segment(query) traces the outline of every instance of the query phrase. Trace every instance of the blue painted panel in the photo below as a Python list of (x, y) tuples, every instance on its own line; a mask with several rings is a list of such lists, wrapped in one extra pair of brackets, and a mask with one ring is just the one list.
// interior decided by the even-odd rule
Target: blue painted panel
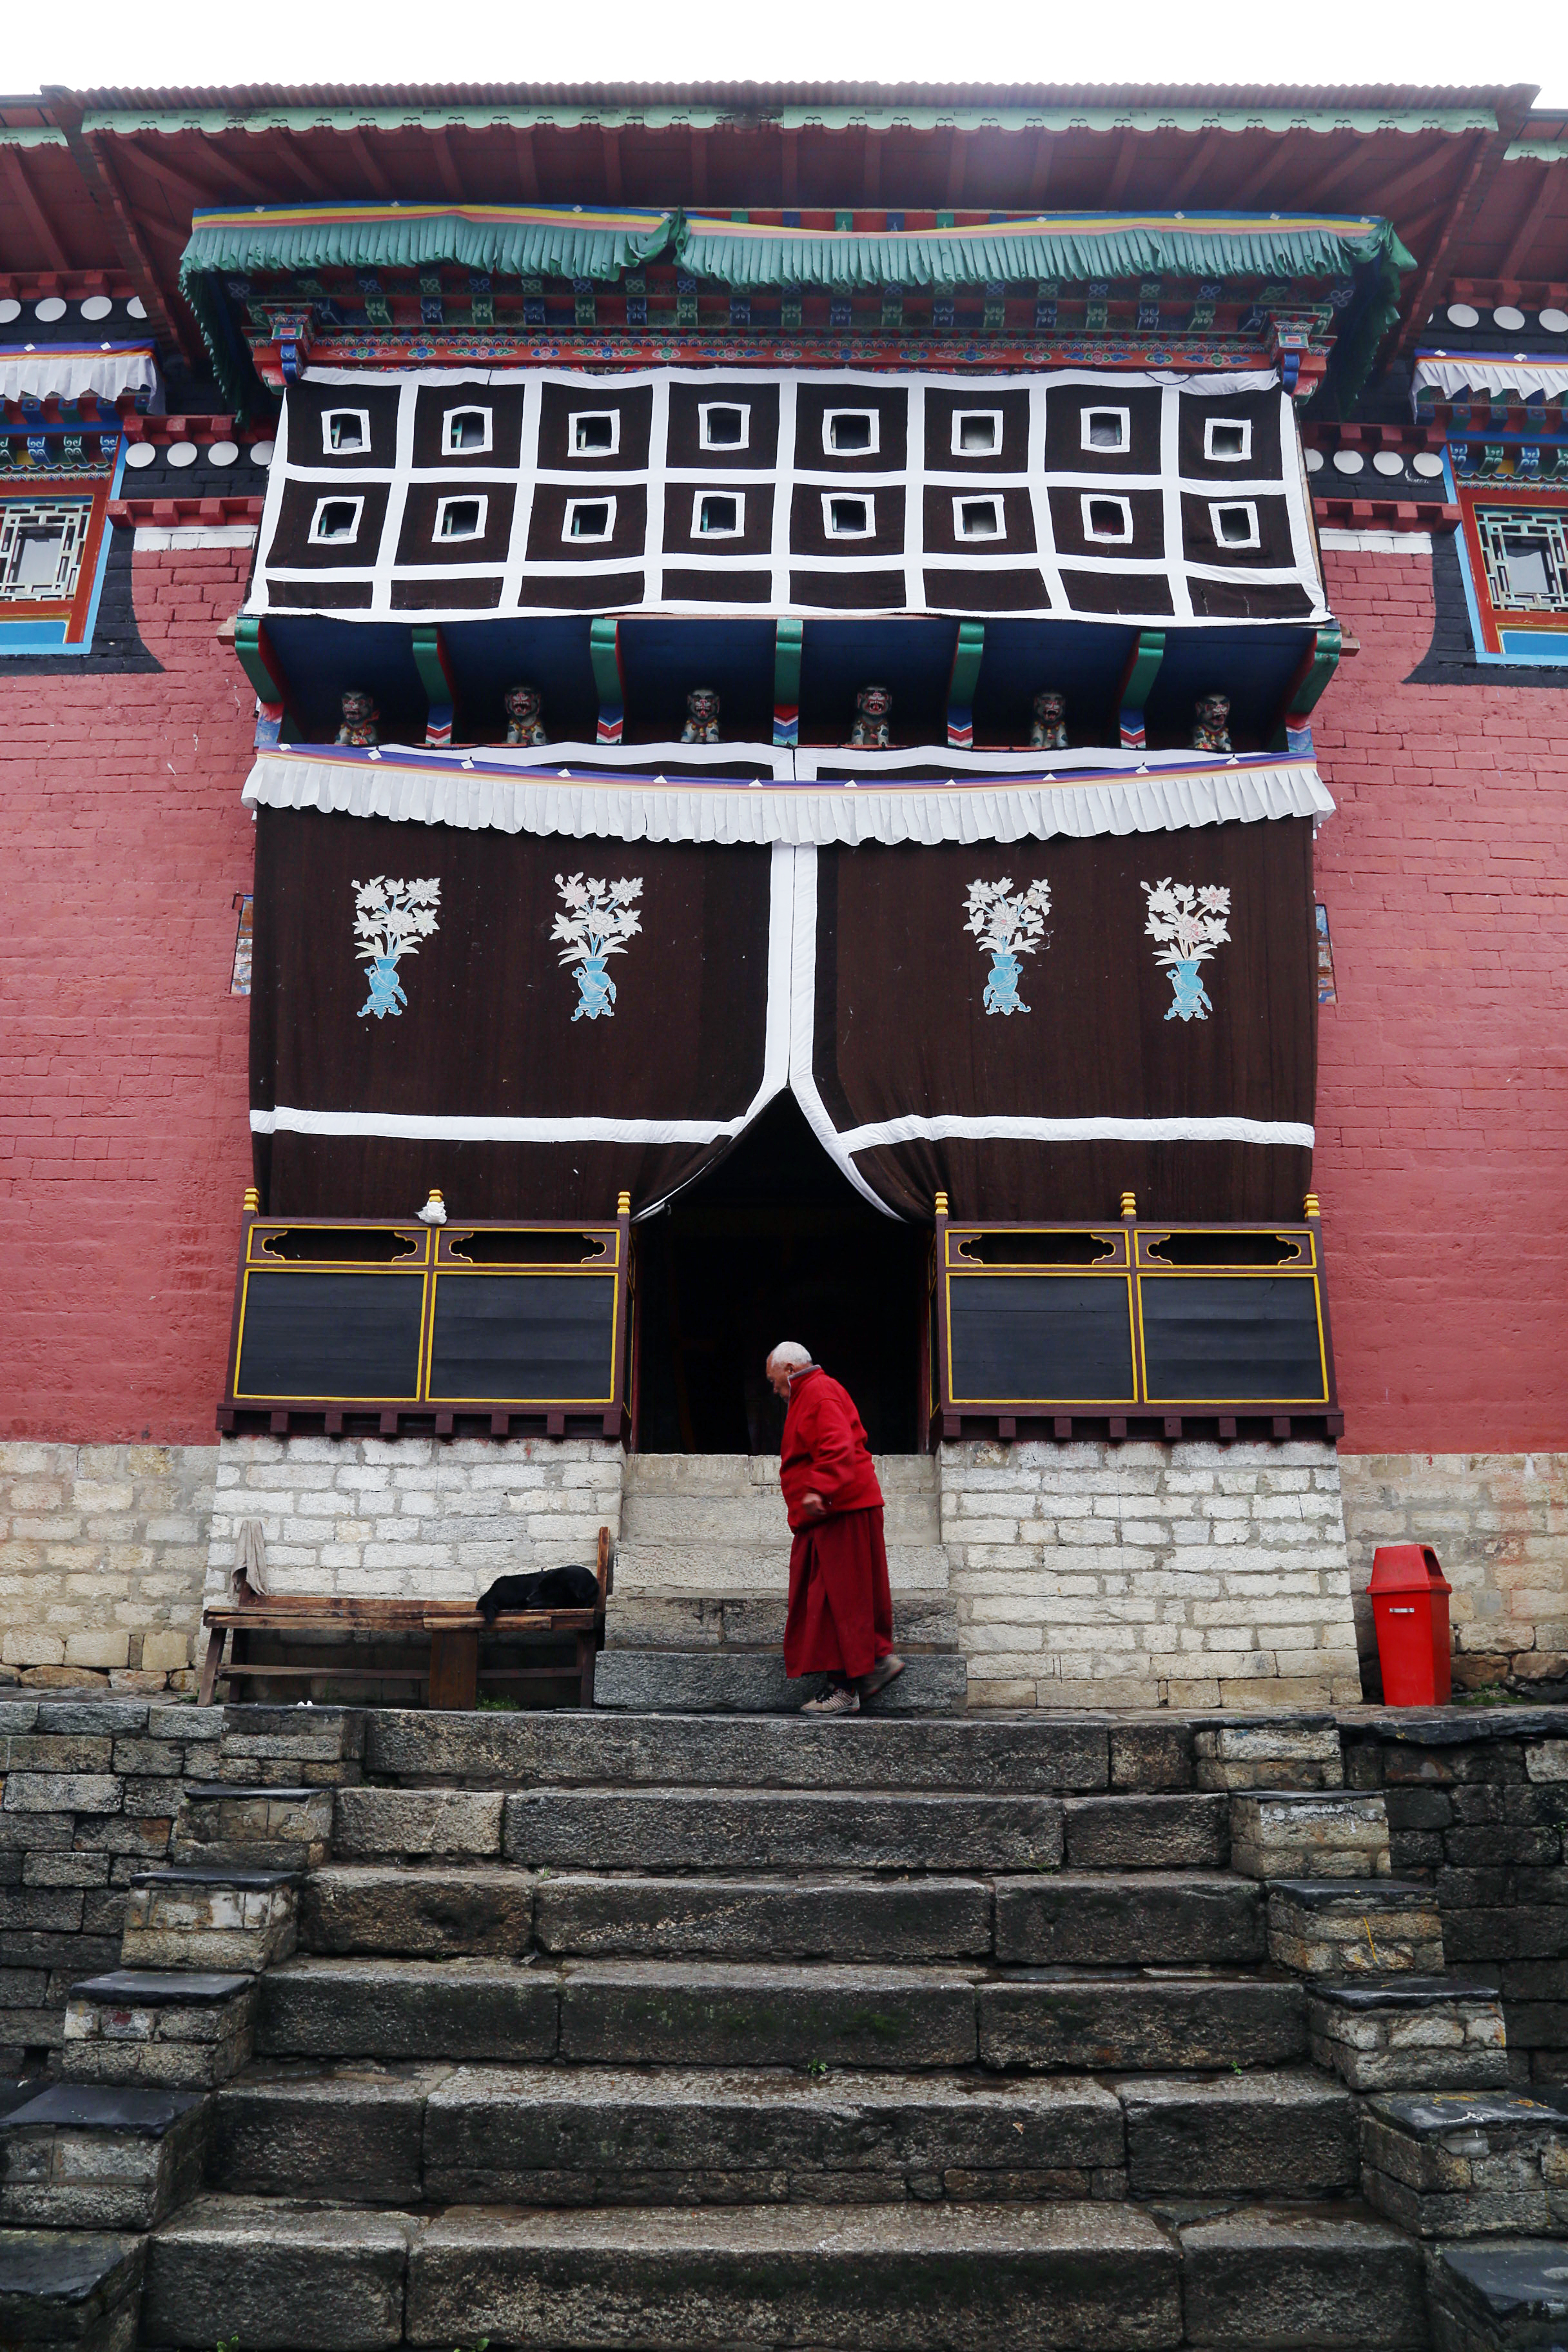
[(626, 741), (677, 741), (686, 720), (685, 695), (696, 686), (710, 686), (721, 695), (721, 732), (726, 740), (766, 741), (771, 739), (775, 635), (773, 619), (632, 619), (621, 622), (619, 647), (626, 694)]
[(946, 744), (947, 692), (959, 625), (956, 619), (890, 619), (869, 621), (805, 621), (800, 695), (802, 744), (843, 744), (848, 741), (857, 691), (868, 684), (885, 684), (893, 694), (892, 738), (895, 744)]
[(0, 617), (0, 656), (55, 652), (86, 653), (89, 648), (88, 645), (67, 647), (65, 641), (68, 624), (64, 620), (40, 621), (18, 621)]
[(380, 708), (380, 733), (383, 743), (424, 743), (427, 698), (412, 652), (412, 627), (407, 622), (354, 622), (300, 615), (268, 614), (266, 631), (281, 666), (298, 714), (303, 741), (334, 741), (341, 720), (341, 697), (347, 688), (360, 688), (374, 695)]
[(504, 743), (506, 724), (503, 694), (515, 684), (535, 684), (542, 695), (542, 723), (552, 740), (593, 741), (598, 721), (599, 701), (590, 655), (590, 618), (576, 615), (495, 619), (443, 625), (442, 636), (458, 697), (454, 740), (464, 744)]

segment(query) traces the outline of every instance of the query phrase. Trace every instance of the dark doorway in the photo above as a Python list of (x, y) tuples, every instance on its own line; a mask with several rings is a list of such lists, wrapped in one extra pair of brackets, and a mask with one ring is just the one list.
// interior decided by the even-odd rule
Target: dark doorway
[(635, 1228), (638, 1343), (638, 1448), (647, 1452), (777, 1453), (784, 1411), (766, 1385), (763, 1366), (770, 1346), (796, 1339), (850, 1391), (877, 1453), (919, 1450), (921, 1319), (929, 1234), (879, 1213), (854, 1190), (818, 1145), (792, 1094), (776, 1099), (714, 1170), (678, 1197), (667, 1211)]

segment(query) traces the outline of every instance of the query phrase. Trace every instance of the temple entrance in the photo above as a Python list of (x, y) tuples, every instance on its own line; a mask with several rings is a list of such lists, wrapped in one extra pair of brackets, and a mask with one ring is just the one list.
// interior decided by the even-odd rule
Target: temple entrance
[(920, 1448), (921, 1311), (928, 1234), (884, 1216), (855, 1192), (819, 1146), (791, 1093), (771, 1104), (719, 1166), (678, 1197), (668, 1211), (636, 1228), (638, 1369), (637, 1448), (644, 1452), (777, 1453), (784, 1412), (763, 1377), (766, 1351), (784, 1339), (798, 1339), (850, 1390), (875, 1452), (911, 1452)]

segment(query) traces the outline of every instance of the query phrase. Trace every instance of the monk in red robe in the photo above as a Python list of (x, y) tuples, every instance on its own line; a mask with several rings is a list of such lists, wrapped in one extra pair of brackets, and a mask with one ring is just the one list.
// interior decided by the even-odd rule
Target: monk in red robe
[(795, 1342), (775, 1347), (766, 1364), (770, 1384), (789, 1402), (781, 1452), (781, 1480), (793, 1537), (784, 1649), (785, 1672), (793, 1678), (815, 1673), (828, 1675), (827, 1688), (802, 1709), (815, 1714), (850, 1714), (903, 1671), (903, 1662), (893, 1653), (891, 1601), (883, 1529), (883, 1499), (863, 1427), (850, 1396)]

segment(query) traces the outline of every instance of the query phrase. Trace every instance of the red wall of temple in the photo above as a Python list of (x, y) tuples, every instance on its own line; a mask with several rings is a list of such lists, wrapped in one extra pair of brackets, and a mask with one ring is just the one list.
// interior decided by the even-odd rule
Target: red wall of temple
[(1316, 714), (1320, 768), (1339, 808), (1317, 836), (1318, 895), (1329, 910), (1339, 1001), (1321, 1009), (1315, 1180), (1322, 1201), (1336, 1357), (1349, 1451), (1500, 1452), (1568, 1445), (1568, 688), (1405, 685), (1429, 648), (1434, 624), (1430, 556), (1423, 554), (1326, 552), (1329, 603), (1362, 651), (1343, 663)]
[(0, 884), (0, 1352), (5, 1363), (3, 1434), (85, 1442), (213, 1442), (232, 1300), (237, 1224), (248, 1169), (246, 1000), (229, 994), (237, 919), (232, 898), (251, 886), (253, 824), (238, 801), (254, 733), (254, 699), (216, 625), (241, 604), (250, 551), (220, 545), (135, 555), (135, 606), (142, 641), (162, 674), (0, 675), (0, 803), (5, 819)]
[[(1363, 649), (1342, 666), (1320, 709), (1315, 737), (1338, 811), (1318, 838), (1319, 894), (1331, 913), (1339, 1003), (1322, 1009), (1316, 1182), (1323, 1202), (1340, 1385), (1352, 1451), (1492, 1452), (1568, 1446), (1568, 689), (1404, 685), (1432, 638), (1431, 560), (1424, 554), (1329, 553), (1330, 601)], [(252, 698), (216, 626), (241, 603), (248, 551), (206, 547), (135, 558), (137, 620), (162, 675), (0, 676), (0, 791), (6, 821), (0, 885), (0, 1338), (8, 1411), (0, 1434), (83, 1442), (212, 1440), (228, 1329), (237, 1219), (250, 1166), (246, 1120), (247, 1001), (228, 994), (238, 892), (250, 887), (253, 828), (237, 795), (251, 756)]]

